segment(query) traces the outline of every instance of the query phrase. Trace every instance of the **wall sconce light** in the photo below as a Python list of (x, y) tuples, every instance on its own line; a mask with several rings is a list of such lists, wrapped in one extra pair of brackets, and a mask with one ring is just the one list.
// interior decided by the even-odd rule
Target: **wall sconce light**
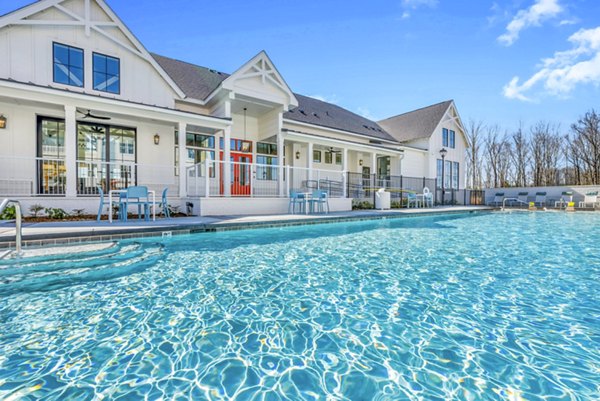
[(297, 151), (295, 154), (296, 159), (299, 160), (300, 158), (300, 151)]
[(159, 145), (160, 141), (160, 136), (159, 134), (155, 134), (153, 138), (154, 138), (154, 143), (155, 145)]
[(4, 115), (0, 115), (0, 129), (5, 129), (6, 127), (7, 119)]
[(363, 161), (361, 158), (359, 161), (359, 166), (363, 166)]

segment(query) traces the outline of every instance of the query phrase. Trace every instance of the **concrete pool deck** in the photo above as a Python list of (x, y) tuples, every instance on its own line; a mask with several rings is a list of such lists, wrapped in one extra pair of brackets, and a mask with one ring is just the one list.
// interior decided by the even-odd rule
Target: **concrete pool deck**
[[(117, 239), (171, 235), (255, 228), (280, 227), (296, 225), (317, 224), (351, 221), (431, 215), (437, 215), (476, 212), (491, 211), (493, 207), (481, 206), (446, 206), (424, 209), (366, 210), (357, 211), (339, 212), (317, 215), (287, 214), (277, 215), (229, 216), (201, 217), (187, 217), (168, 219), (159, 219), (147, 222), (131, 219), (127, 222), (85, 221), (30, 223), (23, 223), (23, 246), (39, 246), (96, 241), (108, 241)], [(14, 222), (0, 223), (0, 249), (14, 247), (15, 235)]]

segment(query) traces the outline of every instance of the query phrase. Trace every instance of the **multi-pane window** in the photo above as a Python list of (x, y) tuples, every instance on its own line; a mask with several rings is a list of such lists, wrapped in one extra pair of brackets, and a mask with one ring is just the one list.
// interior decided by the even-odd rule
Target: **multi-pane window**
[(457, 162), (453, 162), (452, 165), (452, 189), (459, 189), (459, 163)]
[(276, 181), (278, 176), (278, 160), (277, 145), (269, 143), (259, 143), (257, 145), (257, 156), (256, 160), (258, 165), (256, 171), (256, 179), (261, 180)]
[(449, 146), (449, 131), (447, 128), (443, 128), (442, 133), (442, 146), (447, 147)]
[(77, 48), (70, 46), (57, 43), (53, 43), (53, 81), (56, 83), (79, 87), (84, 87), (84, 53), (82, 49)]
[(38, 124), (39, 129), (38, 136), (38, 155), (41, 159), (38, 163), (38, 194), (64, 194), (66, 182), (66, 169), (64, 160), (65, 156), (65, 124), (63, 120), (40, 117)]
[[(252, 142), (250, 141), (238, 139), (231, 139), (230, 142), (230, 151), (233, 152), (251, 153), (252, 151)], [(219, 140), (219, 145), (221, 150), (225, 149), (224, 148), (224, 141), (222, 137)]]
[(455, 148), (455, 131), (451, 130), (449, 132), (449, 147), (451, 148)]
[(450, 161), (445, 161), (444, 174), (444, 188), (446, 188), (447, 189), (451, 187), (452, 173), (452, 162)]
[(436, 178), (437, 176), (436, 183), (436, 187), (441, 189), (442, 185), (443, 166), (443, 162), (442, 159), (437, 159), (437, 163), (436, 168), (437, 166), (437, 171)]
[[(214, 136), (187, 132), (186, 135), (186, 158), (185, 162), (186, 166), (192, 166), (198, 164), (204, 165), (206, 160), (213, 161), (209, 166), (209, 177), (214, 178), (216, 173), (214, 161), (216, 156), (215, 151), (215, 140)], [(177, 131), (175, 133), (175, 146), (176, 175), (178, 175), (179, 154), (178, 147), (179, 143)]]
[(342, 154), (340, 153), (336, 153), (335, 160), (335, 164), (338, 165), (342, 165)]
[(326, 151), (325, 154), (325, 163), (328, 164), (332, 164), (333, 162), (333, 153), (329, 151)]
[(93, 53), (93, 86), (94, 90), (116, 94), (120, 94), (120, 60), (117, 58), (97, 53)]
[(316, 163), (321, 163), (321, 151), (319, 150), (313, 150), (313, 162)]

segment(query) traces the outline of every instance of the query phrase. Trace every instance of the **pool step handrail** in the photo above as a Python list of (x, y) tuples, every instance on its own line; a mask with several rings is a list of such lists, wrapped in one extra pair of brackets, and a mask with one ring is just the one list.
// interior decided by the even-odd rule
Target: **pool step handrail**
[[(20, 202), (17, 200), (7, 199), (9, 198), (3, 200), (0, 204), (0, 214), (2, 214), (7, 207), (12, 203), (15, 207), (16, 218), (15, 220), (16, 236), (15, 240), (16, 246), (15, 252), (18, 257), (22, 254), (22, 215)], [(12, 252), (8, 251), (0, 254), (0, 260), (6, 257)]]
[(504, 211), (506, 207), (506, 202), (509, 201), (514, 201), (522, 204), (529, 205), (529, 203), (524, 201), (517, 198), (504, 198), (502, 204), (502, 209), (500, 210)]

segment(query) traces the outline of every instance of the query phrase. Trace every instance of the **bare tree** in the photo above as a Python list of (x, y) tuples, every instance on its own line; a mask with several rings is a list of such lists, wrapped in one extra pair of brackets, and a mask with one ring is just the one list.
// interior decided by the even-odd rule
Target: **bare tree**
[(600, 116), (593, 109), (581, 117), (577, 123), (572, 125), (573, 138), (570, 141), (570, 147), (569, 160), (572, 164), (579, 184), (600, 184)]
[(531, 137), (530, 144), (531, 154), (532, 182), (534, 186), (539, 186), (560, 185), (560, 175), (562, 158), (563, 140), (559, 132), (559, 127), (546, 122), (540, 122), (531, 128)]
[(482, 188), (483, 184), (482, 179), (481, 146), (482, 148), (482, 134), (484, 126), (482, 121), (477, 121), (471, 120), (467, 129), (467, 137), (470, 143), (470, 147), (467, 148), (467, 174), (468, 184), (470, 188), (477, 189)]
[(487, 187), (496, 187), (494, 188), (509, 186), (509, 174), (511, 166), (510, 161), (510, 144), (506, 138), (506, 134), (500, 134), (500, 129), (498, 125), (487, 127), (484, 143), (484, 151), (483, 151), (485, 162), (486, 180)]
[(530, 152), (529, 141), (525, 136), (522, 129), (522, 125), (521, 123), (518, 129), (512, 136), (512, 148), (511, 157), (514, 168), (513, 167), (514, 175), (514, 185), (518, 187), (524, 187), (528, 185), (528, 175), (527, 170), (530, 163)]

